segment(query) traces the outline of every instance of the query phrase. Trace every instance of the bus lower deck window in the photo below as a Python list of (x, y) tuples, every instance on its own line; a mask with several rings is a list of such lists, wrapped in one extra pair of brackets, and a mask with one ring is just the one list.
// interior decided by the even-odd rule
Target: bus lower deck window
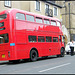
[(45, 38), (42, 36), (38, 36), (38, 42), (45, 42)]
[(46, 42), (52, 42), (52, 37), (46, 36)]
[(30, 42), (37, 42), (36, 37), (37, 36), (28, 36), (29, 43)]
[(53, 42), (58, 42), (58, 37), (53, 37)]

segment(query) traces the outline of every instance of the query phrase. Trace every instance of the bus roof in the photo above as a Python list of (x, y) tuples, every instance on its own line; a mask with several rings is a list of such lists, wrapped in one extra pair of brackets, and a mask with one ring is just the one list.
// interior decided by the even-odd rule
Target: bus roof
[(9, 12), (9, 13), (13, 11), (22, 12), (23, 13), (27, 13), (32, 15), (36, 15), (34, 16), (44, 18), (48, 19), (60, 21), (58, 18), (45, 16), (46, 15), (35, 14), (37, 13), (30, 12), (23, 10), (14, 8), (10, 8), (12, 9), (8, 9), (1, 12)]

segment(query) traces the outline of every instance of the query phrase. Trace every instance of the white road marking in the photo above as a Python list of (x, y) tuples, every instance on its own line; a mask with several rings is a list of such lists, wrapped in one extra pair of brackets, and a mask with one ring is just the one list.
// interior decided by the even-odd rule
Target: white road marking
[(57, 66), (50, 68), (44, 70), (38, 71), (41, 72), (42, 72), (50, 70), (57, 68), (64, 66), (71, 64), (72, 63), (67, 63), (65, 64), (64, 64)]

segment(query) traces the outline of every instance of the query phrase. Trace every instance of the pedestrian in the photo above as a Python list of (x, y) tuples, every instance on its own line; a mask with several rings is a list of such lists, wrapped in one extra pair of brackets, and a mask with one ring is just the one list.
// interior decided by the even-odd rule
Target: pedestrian
[(74, 54), (74, 44), (73, 39), (70, 45), (71, 52), (71, 56), (75, 55)]

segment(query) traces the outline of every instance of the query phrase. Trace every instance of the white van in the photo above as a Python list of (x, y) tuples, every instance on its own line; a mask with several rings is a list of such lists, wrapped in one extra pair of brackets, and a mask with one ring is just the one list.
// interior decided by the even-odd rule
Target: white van
[[(71, 51), (70, 46), (70, 44), (73, 42), (68, 42), (66, 45), (65, 50), (66, 54), (70, 54)], [(75, 41), (74, 43), (74, 54), (75, 52)]]

